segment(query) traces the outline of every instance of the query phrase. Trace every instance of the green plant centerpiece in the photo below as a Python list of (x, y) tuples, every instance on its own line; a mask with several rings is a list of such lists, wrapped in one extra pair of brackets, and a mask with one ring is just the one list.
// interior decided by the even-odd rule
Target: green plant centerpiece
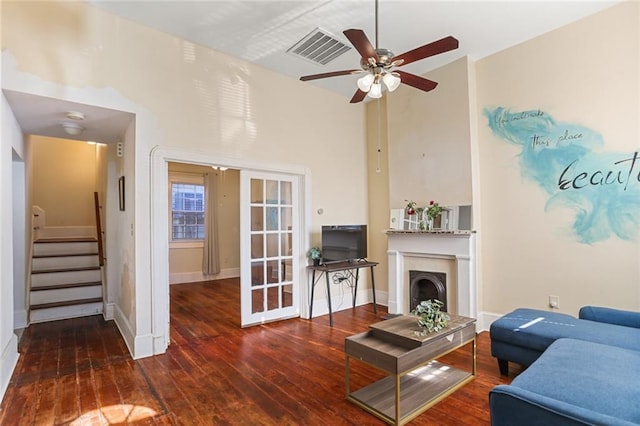
[(450, 319), (446, 312), (441, 311), (441, 309), (444, 305), (444, 303), (436, 299), (431, 299), (433, 300), (421, 301), (411, 313), (417, 317), (418, 324), (421, 328), (421, 331), (415, 333), (423, 336), (429, 333), (440, 331), (447, 326)]
[(434, 222), (436, 218), (442, 214), (442, 208), (439, 203), (432, 200), (429, 204), (424, 210), (424, 221), (426, 225), (426, 229), (430, 230), (434, 230)]
[(314, 265), (318, 266), (322, 257), (321, 249), (319, 247), (315, 246), (315, 247), (310, 248), (308, 252), (307, 253), (308, 258), (311, 259)]
[(441, 215), (443, 210), (439, 203), (432, 200), (431, 200), (425, 210), (427, 217), (432, 220)]

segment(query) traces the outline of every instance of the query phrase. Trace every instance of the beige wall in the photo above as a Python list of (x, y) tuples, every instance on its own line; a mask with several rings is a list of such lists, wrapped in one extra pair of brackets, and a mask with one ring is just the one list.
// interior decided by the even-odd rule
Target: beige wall
[[(218, 174), (218, 186), (217, 190), (218, 200), (217, 208), (218, 212), (218, 240), (220, 252), (220, 267), (225, 276), (231, 274), (237, 276), (240, 266), (240, 238), (239, 229), (240, 225), (239, 192), (239, 171), (232, 169), (221, 171), (214, 171), (209, 167), (173, 162), (169, 164), (169, 172), (175, 172), (198, 173), (202, 174), (212, 172)], [(169, 255), (169, 270), (173, 281), (183, 281), (180, 277), (194, 277), (202, 273), (203, 247), (175, 248), (171, 247)]]
[[(443, 205), (459, 205), (472, 204), (470, 110), (468, 75), (470, 65), (466, 57), (428, 73), (425, 77), (438, 82), (436, 89), (427, 93), (402, 85), (394, 92), (384, 97), (380, 103), (369, 102), (367, 108), (368, 171), (370, 208), (369, 215), (369, 259), (382, 263), (375, 269), (378, 277), (377, 287), (378, 291), (388, 291), (387, 237), (384, 231), (389, 229), (390, 209), (405, 207), (407, 198), (416, 201), (419, 206), (426, 206), (431, 199)], [(378, 162), (378, 143), (381, 148)]]
[[(481, 238), (482, 272), (480, 279), (483, 291), (480, 308), (486, 312), (503, 313), (520, 306), (546, 309), (549, 295), (560, 296), (560, 311), (575, 314), (581, 305), (593, 304), (638, 310), (640, 306), (640, 247), (636, 227), (632, 229), (631, 242), (615, 236), (591, 244), (581, 243), (572, 231), (574, 212), (571, 208), (546, 208), (551, 196), (537, 184), (523, 175), (521, 148), (493, 135), (482, 112), (484, 108), (506, 107), (517, 111), (542, 109), (559, 122), (580, 124), (602, 135), (604, 144), (596, 150), (601, 158), (625, 158), (639, 148), (640, 104), (640, 2), (628, 2), (477, 62), (479, 132), (480, 196), (482, 221), (477, 227)], [(637, 197), (638, 181), (634, 187), (612, 199), (622, 202), (627, 197)], [(599, 188), (604, 201), (616, 188)], [(582, 212), (588, 214), (600, 205), (587, 205)], [(548, 161), (572, 161), (573, 157), (565, 159), (551, 156)], [(604, 221), (608, 218), (600, 215), (595, 222)], [(576, 198), (576, 206), (585, 199)]]
[(94, 192), (98, 190), (96, 183), (97, 172), (103, 169), (99, 164), (98, 148), (96, 144), (90, 144), (76, 141), (38, 136), (31, 136), (32, 156), (32, 204), (40, 207), (46, 211), (46, 227), (85, 226), (95, 226)]
[(402, 84), (399, 89), (388, 97), (389, 184), (390, 202), (392, 208), (403, 208), (406, 204), (405, 200), (414, 200), (420, 206), (425, 206), (432, 199), (443, 205), (463, 205), (472, 203), (469, 101), (467, 58), (463, 58), (429, 73), (425, 77), (439, 83), (433, 91), (426, 93)]
[[(389, 158), (387, 120), (387, 96), (367, 103), (367, 150), (368, 166), (367, 170), (368, 178), (369, 215), (368, 236), (368, 260), (379, 262), (375, 270), (377, 292), (388, 292), (387, 238), (385, 232), (389, 227), (389, 215), (390, 211), (389, 196)], [(381, 301), (380, 296), (377, 301)]]

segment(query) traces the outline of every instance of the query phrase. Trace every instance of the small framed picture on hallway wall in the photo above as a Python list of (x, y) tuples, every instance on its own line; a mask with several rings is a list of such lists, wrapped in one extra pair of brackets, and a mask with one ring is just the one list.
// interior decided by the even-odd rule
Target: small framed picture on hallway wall
[(125, 178), (126, 177), (122, 176), (119, 179), (119, 207), (120, 211), (125, 211)]

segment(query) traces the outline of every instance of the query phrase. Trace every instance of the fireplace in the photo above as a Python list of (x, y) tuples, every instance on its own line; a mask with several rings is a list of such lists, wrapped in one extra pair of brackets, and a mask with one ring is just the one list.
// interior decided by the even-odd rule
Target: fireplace
[[(412, 279), (410, 271), (430, 272), (433, 286), (415, 290), (421, 300), (434, 299), (433, 295), (438, 289), (445, 294), (442, 301), (447, 304), (447, 312), (454, 314), (475, 318), (477, 314), (477, 301), (475, 255), (475, 231), (435, 231), (390, 230), (386, 232), (388, 239), (388, 284), (389, 288), (388, 299), (388, 310), (390, 314), (408, 314), (412, 308), (411, 300), (414, 296), (410, 284)], [(443, 273), (444, 277), (436, 274)]]
[(444, 303), (442, 310), (447, 312), (447, 298), (446, 275), (445, 273), (427, 271), (413, 270), (409, 270), (409, 310), (413, 311), (418, 304), (423, 301), (436, 299)]

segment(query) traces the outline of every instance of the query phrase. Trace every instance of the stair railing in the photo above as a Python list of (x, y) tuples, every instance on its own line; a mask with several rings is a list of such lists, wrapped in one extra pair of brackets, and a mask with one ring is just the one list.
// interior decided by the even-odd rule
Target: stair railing
[(45, 211), (40, 207), (36, 205), (31, 206), (32, 236), (32, 241), (37, 240), (40, 236), (41, 231), (45, 225)]
[(98, 248), (99, 264), (101, 267), (104, 266), (104, 260), (103, 239), (103, 235), (101, 223), (100, 207), (99, 200), (98, 192), (94, 192), (95, 213), (96, 219), (96, 224), (97, 240)]

